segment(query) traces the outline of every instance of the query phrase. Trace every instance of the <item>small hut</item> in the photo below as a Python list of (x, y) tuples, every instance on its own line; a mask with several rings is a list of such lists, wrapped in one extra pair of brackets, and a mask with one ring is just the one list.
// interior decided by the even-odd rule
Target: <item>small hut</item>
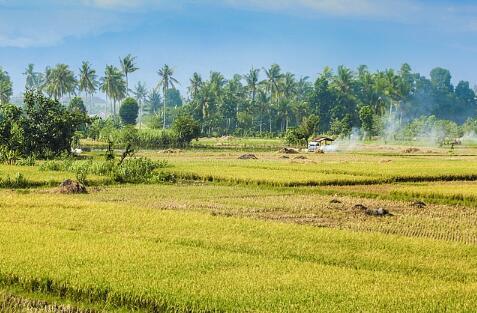
[(324, 146), (331, 144), (334, 142), (334, 139), (328, 137), (322, 136), (321, 136), (314, 138), (308, 145), (308, 151), (310, 152), (314, 152), (318, 150), (322, 150)]

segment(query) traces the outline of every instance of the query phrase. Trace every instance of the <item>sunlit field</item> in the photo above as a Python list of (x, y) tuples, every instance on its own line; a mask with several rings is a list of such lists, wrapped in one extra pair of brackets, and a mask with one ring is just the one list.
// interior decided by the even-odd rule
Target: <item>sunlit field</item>
[(261, 152), (255, 153), (257, 160), (242, 160), (238, 159), (244, 152), (215, 152), (199, 151), (195, 152), (175, 150), (170, 153), (151, 151), (140, 152), (144, 155), (153, 159), (162, 159), (169, 160), (173, 166), (168, 170), (182, 177), (206, 180), (266, 184), (286, 186), (327, 185), (343, 185), (388, 182), (422, 181), (461, 180), (472, 180), (477, 178), (477, 160), (475, 156), (467, 154), (474, 152), (467, 150), (464, 155), (450, 154), (442, 149), (436, 149), (434, 153), (408, 154), (393, 150), (383, 151), (373, 150), (363, 150), (340, 153), (319, 154), (303, 152), (296, 154), (282, 154), (277, 150), (273, 152)]
[[(477, 233), (476, 188), (477, 164), (471, 147), (451, 152), (438, 148), (428, 151), (409, 153), (402, 146), (390, 146), (387, 150), (376, 144), (369, 144), (368, 149), (324, 154), (307, 153), (283, 154), (278, 149), (248, 151), (258, 159), (244, 160), (238, 158), (245, 152), (234, 149), (138, 150), (136, 156), (161, 161), (164, 166), (154, 171), (175, 179), (138, 184), (122, 184), (96, 174), (87, 174), (88, 194), (58, 194), (57, 185), (65, 179), (77, 177), (74, 170), (87, 163), (100, 164), (104, 151), (87, 152), (80, 161), (39, 161), (33, 166), (1, 165), (0, 172), (1, 181), (14, 181), (20, 174), (24, 185), (4, 184), (0, 190), (0, 247), (0, 308), (7, 312), (24, 312), (28, 307), (46, 311), (53, 303), (66, 312), (70, 308), (111, 312), (213, 311), (296, 312), (335, 311), (339, 312), (364, 311), (416, 312), (445, 311), (471, 312), (477, 304)], [(373, 214), (379, 210), (387, 212), (382, 216)]]
[(163, 210), (141, 207), (115, 201), (98, 201), (87, 196), (74, 197), (39, 194), (18, 195), (13, 192), (2, 192), (2, 198), (7, 200), (2, 205), (0, 242), (2, 246), (0, 279), (3, 284), (29, 291), (94, 303), (103, 302), (105, 307), (113, 310), (117, 307), (178, 311), (240, 310), (271, 311), (293, 310), (297, 312), (323, 310), (349, 311), (351, 307), (366, 310), (392, 310), (425, 312), (435, 310), (466, 311), (477, 305), (475, 274), (477, 249), (472, 245), (375, 233), (366, 233), (244, 219), (191, 212)]

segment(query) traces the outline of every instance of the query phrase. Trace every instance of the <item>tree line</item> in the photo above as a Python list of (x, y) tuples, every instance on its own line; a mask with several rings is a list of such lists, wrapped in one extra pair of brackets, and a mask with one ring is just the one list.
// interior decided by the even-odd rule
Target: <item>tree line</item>
[[(202, 135), (259, 135), (282, 134), (312, 120), (317, 122), (313, 131), (337, 135), (349, 134), (352, 128), (359, 128), (371, 135), (379, 135), (385, 126), (385, 120), (392, 117), (401, 125), (419, 117), (433, 115), (437, 118), (449, 120), (461, 124), (476, 115), (477, 103), (474, 91), (466, 81), (461, 81), (454, 87), (450, 70), (438, 67), (430, 72), (429, 78), (413, 71), (408, 64), (403, 64), (399, 70), (370, 71), (364, 64), (355, 70), (339, 65), (335, 71), (327, 67), (313, 80), (308, 77), (298, 77), (292, 73), (284, 71), (277, 63), (267, 68), (252, 68), (248, 73), (227, 78), (220, 72), (211, 72), (206, 79), (198, 73), (194, 73), (188, 82), (187, 97), (182, 97), (176, 87), (178, 83), (172, 67), (165, 65), (157, 71), (159, 83), (149, 91), (144, 83), (138, 82), (135, 87), (129, 88), (129, 76), (138, 70), (135, 56), (129, 55), (119, 59), (119, 66), (109, 65), (105, 67), (103, 76), (99, 77), (96, 71), (89, 62), (83, 62), (76, 75), (66, 64), (59, 64), (53, 67), (47, 67), (44, 72), (37, 72), (31, 63), (24, 72), (27, 90), (35, 89), (54, 99), (80, 95), (89, 100), (98, 92), (104, 92), (109, 102), (108, 113), (115, 117), (119, 112), (118, 107), (127, 96), (135, 98), (139, 107), (139, 119), (148, 123), (153, 128), (168, 128), (178, 116), (190, 116), (199, 123)], [(12, 93), (12, 85), (7, 72), (0, 70), (0, 102), (7, 103)]]

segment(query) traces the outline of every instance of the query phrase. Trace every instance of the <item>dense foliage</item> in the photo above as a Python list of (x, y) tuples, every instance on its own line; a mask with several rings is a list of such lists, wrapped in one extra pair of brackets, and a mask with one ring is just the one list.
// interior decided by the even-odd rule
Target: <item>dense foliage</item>
[[(297, 77), (292, 73), (283, 71), (279, 65), (273, 63), (269, 68), (252, 69), (244, 75), (237, 74), (228, 79), (219, 72), (211, 72), (207, 79), (194, 72), (189, 82), (187, 97), (183, 97), (175, 87), (179, 83), (175, 77), (173, 67), (165, 64), (158, 71), (158, 84), (149, 91), (141, 81), (130, 91), (127, 78), (138, 69), (135, 56), (129, 55), (121, 59), (120, 66), (107, 65), (102, 77), (98, 79), (95, 71), (88, 62), (83, 62), (77, 78), (72, 70), (64, 64), (46, 68), (45, 73), (35, 72), (32, 63), (25, 70), (26, 88), (37, 89), (56, 100), (82, 92), (85, 100), (99, 90), (105, 94), (110, 103), (110, 108), (104, 107), (102, 114), (116, 116), (120, 113), (123, 124), (143, 123), (150, 128), (159, 129), (173, 128), (176, 118), (181, 122), (181, 116), (189, 116), (199, 124), (200, 135), (215, 136), (232, 134), (239, 136), (268, 136), (285, 135), (289, 138), (295, 137), (299, 141), (307, 141), (301, 125), (311, 116), (316, 116), (320, 122), (313, 128), (314, 132), (338, 136), (347, 136), (357, 128), (365, 138), (376, 136), (389, 137), (391, 132), (405, 133), (405, 127), (414, 120), (423, 117), (433, 116), (437, 119), (462, 125), (466, 121), (475, 117), (477, 112), (477, 100), (469, 82), (461, 81), (453, 86), (451, 73), (446, 69), (438, 67), (431, 71), (429, 77), (413, 72), (409, 64), (404, 64), (397, 70), (370, 71), (364, 64), (355, 70), (339, 65), (335, 72), (327, 66), (313, 81), (308, 77)], [(11, 96), (11, 83), (6, 72), (0, 70), (0, 82), (4, 104)], [(117, 111), (117, 105), (125, 100), (129, 103), (129, 95), (134, 98), (137, 106), (121, 106), (122, 113)], [(106, 121), (95, 123), (94, 139), (98, 137), (101, 125), (110, 128)]]
[(135, 125), (138, 117), (139, 110), (139, 106), (137, 101), (133, 98), (127, 97), (122, 103), (119, 111), (119, 115), (123, 123), (127, 125)]
[(90, 120), (84, 113), (79, 110), (69, 110), (57, 101), (48, 98), (37, 92), (26, 92), (24, 99), (24, 107), (20, 108), (10, 104), (1, 104), (0, 109), (0, 148), (10, 153), (14, 153), (24, 156), (33, 155), (41, 157), (46, 157), (58, 155), (64, 152), (69, 153), (75, 131)]

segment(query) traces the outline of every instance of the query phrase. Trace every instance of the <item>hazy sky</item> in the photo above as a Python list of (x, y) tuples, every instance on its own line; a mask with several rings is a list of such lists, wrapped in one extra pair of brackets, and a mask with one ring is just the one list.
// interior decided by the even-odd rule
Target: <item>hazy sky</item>
[(101, 75), (106, 64), (118, 64), (119, 57), (131, 53), (136, 56), (140, 70), (130, 76), (131, 86), (139, 80), (145, 81), (149, 88), (157, 83), (157, 69), (166, 62), (174, 68), (184, 90), (192, 73), (196, 71), (207, 77), (210, 70), (222, 71), (227, 77), (234, 73), (246, 73), (252, 66), (260, 68), (275, 63), (299, 76), (315, 76), (327, 65), (334, 67), (341, 64), (354, 68), (361, 64), (367, 64), (373, 70), (389, 67), (397, 68), (404, 62), (409, 62), (414, 70), (427, 75), (434, 66), (450, 68), (455, 80), (469, 80), (473, 86), (477, 81), (477, 1), (421, 0), (232, 0), (0, 0), (0, 65), (9, 72), (14, 82), (15, 93), (21, 92), (24, 85), (23, 71), (28, 63), (34, 63), (39, 71), (48, 65), (67, 62), (76, 72), (83, 60), (89, 60)]

